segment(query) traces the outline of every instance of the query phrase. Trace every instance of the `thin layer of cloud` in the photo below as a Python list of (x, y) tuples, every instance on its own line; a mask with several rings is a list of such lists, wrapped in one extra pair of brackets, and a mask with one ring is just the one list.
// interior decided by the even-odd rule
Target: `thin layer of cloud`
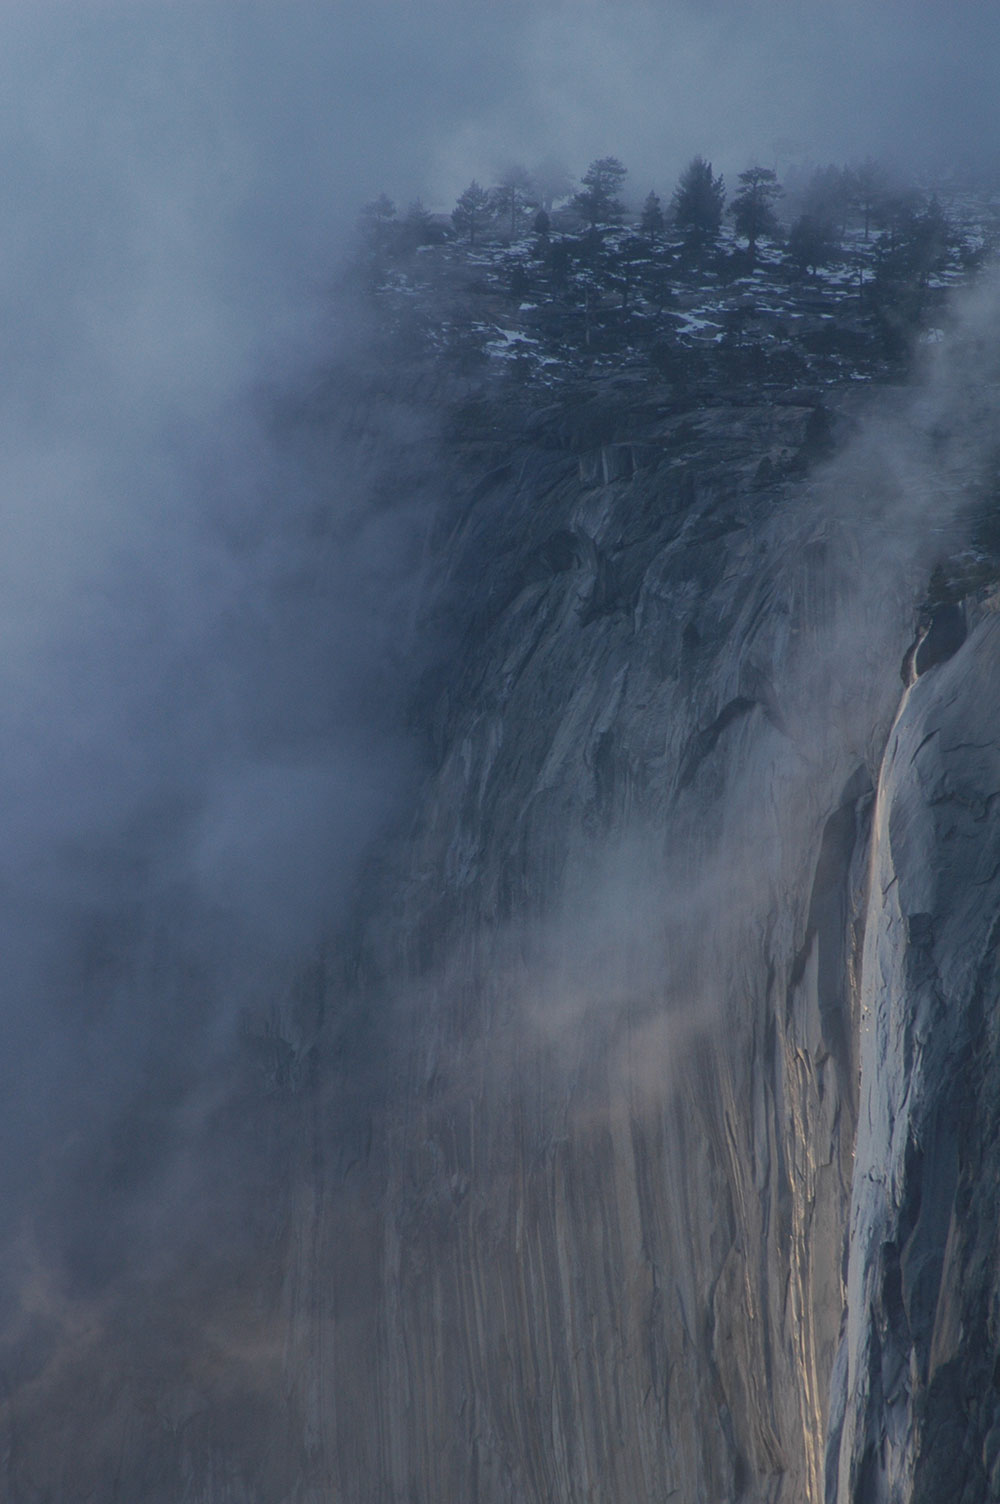
[(831, 4), (734, 3), (653, 5), (642, 0), (622, 5), (565, 1), (538, 10), (524, 39), (523, 62), (554, 146), (576, 163), (611, 150), (624, 157), (638, 175), (663, 185), (697, 152), (732, 174), (754, 159), (770, 165), (792, 155), (820, 161), (855, 159), (872, 153), (909, 169), (941, 173), (966, 160), (995, 164), (999, 143), (990, 105), (989, 64), (1000, 43), (1000, 21), (994, 16), (932, 4), (865, 6), (846, 0)]

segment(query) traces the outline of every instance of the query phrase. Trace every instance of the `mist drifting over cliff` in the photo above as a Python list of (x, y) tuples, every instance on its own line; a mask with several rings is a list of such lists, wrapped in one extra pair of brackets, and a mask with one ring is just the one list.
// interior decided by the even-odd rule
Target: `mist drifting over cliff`
[[(263, 66), (276, 16), (243, 16), (255, 39), (242, 73), (220, 13), (139, 5), (7, 12), (5, 235), (0, 282), (7, 355), (2, 381), (4, 704), (4, 1084), (8, 1233), (45, 1174), (52, 1224), (71, 1238), (74, 1215), (64, 1178), (78, 1178), (122, 1110), (162, 1075), (177, 1106), (240, 1015), (263, 1004), (344, 907), (360, 853), (399, 792), (407, 764), (394, 677), (420, 525), (413, 500), (370, 513), (367, 493), (378, 468), (332, 438), (321, 456), (301, 435), (302, 402), (351, 336), (317, 283), (333, 264), (340, 186), (328, 193), (273, 152), (280, 127), (256, 92), (251, 65)], [(116, 1241), (99, 1186), (112, 1196), (114, 1171), (101, 1172), (84, 1211), (95, 1244)], [(170, 1156), (171, 1128), (161, 1120), (152, 1157)], [(234, 93), (256, 96), (260, 114), (242, 112)], [(291, 84), (273, 77), (275, 109)]]
[[(917, 175), (985, 172), (997, 162), (992, 92), (1000, 19), (936, 4), (592, 3), (161, 3), (7, 4), (0, 20), (0, 330), (0, 628), (0, 809), (2, 1366), (10, 1498), (66, 1500), (68, 1483), (41, 1481), (52, 1415), (82, 1415), (71, 1442), (99, 1490), (122, 1455), (144, 1500), (197, 1476), (191, 1499), (314, 1500), (336, 1475), (347, 1498), (425, 1498), (441, 1450), (450, 1482), (485, 1499), (567, 1497), (595, 1476), (624, 1498), (718, 1469), (730, 1484), (788, 1452), (790, 1476), (809, 1477), (786, 1374), (771, 1412), (746, 1397), (789, 1316), (759, 1268), (746, 1277), (764, 1316), (717, 1341), (742, 1248), (815, 1215), (786, 1170), (782, 1090), (844, 1178), (854, 1060), (814, 973), (831, 964), (833, 900), (806, 901), (827, 821), (864, 823), (878, 756), (912, 604), (990, 456), (993, 284), (929, 353), (922, 389), (835, 428), (845, 446), (795, 499), (794, 519), (761, 516), (748, 475), (787, 439), (763, 408), (679, 438), (647, 414), (651, 447), (688, 444), (699, 495), (674, 476), (580, 503), (581, 457), (549, 414), (535, 450), (512, 420), (439, 470), (437, 388), (378, 376), (370, 318), (342, 269), (361, 204), (381, 191), (446, 212), (470, 178), (550, 156), (577, 172), (608, 151), (665, 194), (695, 152), (733, 176), (751, 161), (882, 158)], [(651, 572), (625, 612), (593, 607), (599, 561), (625, 538)], [(794, 1351), (812, 1386), (803, 1424), (817, 1424), (832, 1340), (828, 1313)], [(733, 998), (770, 995), (789, 956), (785, 1025), (734, 1026)], [(791, 1090), (776, 1061), (812, 1047), (840, 1083)], [(818, 1274), (788, 1274), (799, 1316), (841, 1260), (833, 1211)], [(701, 1429), (664, 1460), (668, 1372)], [(619, 1299), (634, 1342), (591, 1383), (573, 1353), (615, 1349)], [(691, 506), (692, 573), (657, 508)], [(540, 514), (540, 494), (577, 552), (556, 571)], [(686, 1243), (669, 1218), (693, 1215), (699, 1174), (713, 1215)], [(542, 1447), (528, 1437), (541, 1374), (554, 1416)], [(423, 674), (443, 686), (430, 726), (412, 722)], [(705, 1375), (723, 1373), (729, 1396), (709, 1425)], [(662, 1271), (676, 1263), (679, 1318), (668, 1331)], [(134, 1409), (156, 1416), (156, 1446), (132, 1445)], [(375, 920), (356, 911), (362, 872), (382, 896)], [(337, 973), (335, 937), (346, 924), (365, 932)], [(717, 460), (739, 470), (734, 523)], [(578, 1449), (561, 1438), (573, 1415), (593, 1433)], [(802, 451), (811, 395), (787, 422)], [(717, 1042), (730, 1030), (744, 1052), (745, 1076)], [(240, 1075), (246, 1037), (263, 1101)], [(408, 1430), (414, 1392), (426, 1395), (426, 1424)], [(591, 1217), (606, 1186), (626, 1210)], [(614, 1438), (620, 1410), (634, 1417), (627, 1448)], [(495, 515), (476, 489), (494, 466)], [(619, 1271), (595, 1297), (590, 1265)], [(753, 1097), (753, 1125), (722, 1132)], [(521, 595), (503, 571), (528, 559)], [(343, 998), (351, 1029), (328, 1022)], [(377, 1077), (382, 1120), (364, 1096)]]

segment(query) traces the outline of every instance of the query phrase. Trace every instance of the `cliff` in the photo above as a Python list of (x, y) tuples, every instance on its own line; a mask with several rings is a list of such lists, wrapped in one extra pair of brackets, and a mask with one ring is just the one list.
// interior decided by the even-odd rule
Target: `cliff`
[(998, 783), (996, 660), (998, 621), (993, 614), (979, 624), (959, 653), (911, 686), (894, 724), (880, 781), (861, 995), (862, 1098), (851, 1215), (848, 1320), (834, 1393), (833, 1477), (841, 1476), (841, 1499), (978, 1501), (998, 1497), (996, 1211), (996, 968), (998, 851), (993, 809)]
[(426, 755), (411, 811), (374, 857), (352, 927), (290, 985), (267, 1022), (252, 1023), (203, 1134), (213, 1215), (170, 1259), (83, 1300), (42, 1291), (7, 1323), (6, 1491), (13, 1504), (98, 1498), (274, 1504), (663, 1500), (708, 1501), (899, 1500), (986, 1497), (1000, 1475), (995, 1377), (995, 1029), (997, 632), (989, 551), (967, 549), (989, 456), (993, 393), (979, 338), (993, 303), (983, 293), (915, 387), (723, 382), (710, 398), (650, 371), (595, 370), (552, 386), (439, 378), (440, 435), (420, 441), (439, 496), (427, 545), (434, 583), (420, 626), (439, 646), (413, 695), (412, 722)]

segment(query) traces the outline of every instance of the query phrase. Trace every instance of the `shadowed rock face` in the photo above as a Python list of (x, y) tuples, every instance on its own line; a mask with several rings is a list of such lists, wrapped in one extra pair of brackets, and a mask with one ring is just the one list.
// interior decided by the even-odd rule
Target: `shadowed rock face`
[[(584, 1504), (665, 1499), (791, 1503), (941, 1497), (943, 1457), (971, 1501), (998, 1471), (991, 1338), (970, 1354), (969, 1331), (993, 1332), (993, 898), (997, 631), (991, 616), (901, 695), (898, 666), (935, 548), (861, 445), (806, 478), (793, 463), (780, 483), (762, 460), (809, 450), (817, 399), (794, 392), (682, 411), (670, 390), (601, 381), (543, 407), (527, 398), (455, 411), (434, 461), (445, 497), (432, 547), (448, 584), (427, 611), (447, 649), (414, 698), (429, 765), (409, 822), (379, 852), (353, 934), (331, 941), (323, 968), (298, 977), (268, 1028), (252, 1029), (203, 1131), (213, 1218), (166, 1261), (75, 1297), (35, 1279), (6, 1327), (6, 1486), (12, 1504), (102, 1498), (253, 1504)], [(822, 431), (851, 428), (864, 402), (831, 391)]]
[[(899, 690), (896, 666), (909, 615), (902, 595), (865, 576), (862, 519), (831, 516), (825, 492), (761, 492), (754, 479), (771, 423), (808, 428), (809, 410), (719, 407), (694, 417), (688, 461), (605, 481), (597, 469), (552, 471), (540, 518), (531, 452), (511, 468), (523, 478), (469, 512), (451, 546), (475, 628), (443, 718), (439, 763), (411, 843), (402, 915), (409, 935), (427, 937), (417, 1003), (403, 1003), (394, 1082), (377, 1160), (389, 1167), (381, 1356), (372, 1355), (371, 1394), (390, 1383), (383, 1412), (393, 1438), (386, 1497), (516, 1499), (821, 1498), (827, 1386), (840, 1328), (857, 1068), (850, 979), (859, 957), (872, 787)], [(540, 531), (580, 542), (526, 570)], [(477, 530), (510, 539), (510, 553), (483, 560)], [(421, 1425), (407, 1418), (420, 1394)]]

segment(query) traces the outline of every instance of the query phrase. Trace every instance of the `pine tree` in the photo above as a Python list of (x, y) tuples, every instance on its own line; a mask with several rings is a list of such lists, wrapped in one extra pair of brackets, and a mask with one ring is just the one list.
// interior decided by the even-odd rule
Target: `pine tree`
[(788, 255), (800, 272), (816, 271), (818, 267), (827, 263), (835, 255), (836, 246), (835, 229), (829, 221), (805, 212), (792, 224), (788, 240)]
[(451, 215), (453, 225), (460, 234), (467, 234), (470, 245), (474, 245), (477, 233), (489, 222), (491, 215), (491, 198), (489, 192), (474, 179), (459, 197)]
[(926, 203), (919, 197), (901, 197), (891, 211), (888, 226), (879, 239), (876, 262), (876, 283), (880, 289), (907, 287), (911, 293), (922, 295), (916, 301), (922, 304), (922, 296), (934, 274), (939, 273), (947, 263), (952, 237), (950, 225), (936, 196)]
[(403, 249), (411, 251), (419, 246), (438, 243), (445, 238), (441, 228), (419, 198), (410, 203), (399, 230), (399, 240)]
[(832, 225), (841, 237), (844, 233), (853, 189), (851, 171), (831, 165), (813, 170), (805, 189), (800, 196), (801, 213), (811, 219)]
[(491, 203), (497, 218), (505, 223), (512, 239), (517, 235), (523, 214), (536, 203), (536, 194), (530, 174), (520, 164), (510, 168), (503, 176), (500, 182), (491, 192)]
[(693, 158), (681, 176), (671, 202), (674, 223), (689, 244), (698, 250), (703, 250), (718, 236), (725, 200), (725, 190), (722, 176), (713, 176), (711, 163), (705, 161), (700, 155)]
[(584, 187), (574, 196), (573, 206), (583, 219), (594, 229), (619, 222), (624, 214), (624, 207), (619, 196), (627, 175), (627, 170), (617, 157), (605, 157), (592, 162), (581, 180)]
[(890, 198), (889, 184), (885, 172), (870, 156), (861, 164), (847, 170), (847, 189), (850, 203), (863, 219), (865, 241), (869, 239), (871, 225), (880, 221)]
[(662, 233), (664, 228), (664, 216), (660, 199), (654, 191), (650, 191), (644, 203), (640, 223), (640, 233), (651, 241), (655, 241)]
[(742, 186), (731, 207), (737, 232), (746, 237), (751, 260), (755, 255), (758, 238), (774, 235), (779, 227), (774, 207), (775, 201), (783, 195), (784, 189), (778, 184), (775, 172), (770, 169), (754, 166), (739, 174), (739, 180)]

